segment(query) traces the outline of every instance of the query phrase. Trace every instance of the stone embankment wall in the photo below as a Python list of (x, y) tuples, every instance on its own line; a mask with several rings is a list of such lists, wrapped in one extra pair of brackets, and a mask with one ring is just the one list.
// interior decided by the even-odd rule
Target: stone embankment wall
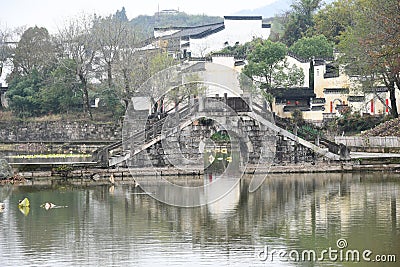
[(0, 142), (60, 142), (83, 141), (116, 141), (121, 139), (122, 125), (118, 124), (108, 123), (78, 122), (62, 121), (53, 121), (51, 122), (4, 122), (0, 123)]

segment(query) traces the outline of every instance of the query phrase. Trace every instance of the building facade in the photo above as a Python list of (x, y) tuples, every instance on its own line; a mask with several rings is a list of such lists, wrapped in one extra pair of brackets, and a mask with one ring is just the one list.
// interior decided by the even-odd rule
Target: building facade
[(271, 25), (264, 22), (262, 16), (224, 16), (224, 22), (192, 27), (180, 27), (154, 28), (155, 45), (166, 50), (171, 54), (178, 58), (195, 57), (204, 57), (212, 52), (218, 51), (228, 46), (233, 46), (236, 44), (243, 44), (257, 38), (268, 39)]

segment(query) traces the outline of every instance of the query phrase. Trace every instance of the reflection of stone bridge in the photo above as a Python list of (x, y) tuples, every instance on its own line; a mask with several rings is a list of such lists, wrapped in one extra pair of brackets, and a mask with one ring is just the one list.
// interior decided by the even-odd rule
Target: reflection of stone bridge
[[(232, 125), (241, 144), (245, 144), (240, 151), (245, 151), (250, 163), (257, 163), (263, 149), (268, 149), (270, 142), (265, 142), (265, 137), (274, 136), (274, 164), (305, 162), (314, 162), (320, 158), (331, 160), (345, 160), (349, 158), (348, 151), (345, 147), (325, 139), (318, 135), (306, 134), (311, 140), (301, 138), (299, 132), (289, 123), (279, 119), (275, 125), (274, 120), (264, 108), (254, 103), (250, 106), (241, 98), (230, 98), (226, 97), (201, 97), (192, 101), (184, 106), (174, 109), (159, 116), (148, 117), (148, 112), (137, 113), (130, 117), (134, 119), (129, 123), (146, 125), (145, 129), (134, 133), (125, 132), (123, 140), (109, 145), (98, 151), (98, 160), (105, 166), (114, 166), (124, 164), (130, 167), (141, 166), (146, 166), (144, 154), (149, 160), (152, 166), (166, 166), (170, 165), (177, 166), (173, 163), (178, 160), (180, 164), (194, 165), (192, 159), (202, 159), (202, 141), (217, 132), (227, 130), (225, 125)], [(212, 120), (199, 120), (199, 118), (212, 118)]]

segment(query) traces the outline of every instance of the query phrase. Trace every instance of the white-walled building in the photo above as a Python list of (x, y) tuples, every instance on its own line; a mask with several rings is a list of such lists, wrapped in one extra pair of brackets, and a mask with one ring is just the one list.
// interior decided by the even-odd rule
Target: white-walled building
[[(391, 105), (388, 88), (382, 85), (373, 88), (361, 89), (360, 77), (352, 77), (347, 75), (344, 71), (342, 67), (335, 64), (333, 59), (320, 59), (304, 60), (293, 55), (287, 55), (288, 61), (302, 68), (305, 74), (305, 78), (309, 77), (313, 78), (313, 83), (308, 84), (306, 80), (303, 88), (296, 88), (282, 89), (282, 94), (275, 97), (274, 112), (281, 117), (291, 117), (291, 112), (295, 109), (300, 109), (303, 113), (303, 119), (317, 123), (321, 123), (326, 120), (334, 118), (340, 115), (340, 112), (343, 108), (350, 107), (352, 111), (362, 114), (378, 115), (389, 114)], [(396, 90), (397, 107), (400, 103), (399, 99), (400, 93)], [(312, 71), (313, 77), (307, 75)]]
[[(11, 57), (4, 59), (0, 62), (0, 97), (1, 105), (4, 107), (8, 107), (8, 103), (6, 95), (8, 89), (7, 76), (12, 73), (13, 69), (13, 62)], [(16, 48), (18, 43), (19, 42), (13, 41), (5, 41), (7, 42), (0, 43), (1, 48), (11, 49), (11, 50)], [(13, 37), (10, 39), (14, 39), (17, 37)]]
[(176, 56), (181, 57), (203, 57), (212, 52), (218, 51), (227, 46), (233, 46), (236, 44), (243, 44), (257, 38), (268, 39), (271, 25), (263, 22), (262, 16), (224, 16), (224, 22), (192, 27), (180, 27), (154, 28), (154, 35), (160, 48), (164, 48)]
[(8, 89), (7, 76), (12, 73), (13, 67), (13, 63), (11, 59), (9, 58), (2, 63), (0, 75), (0, 97), (1, 105), (4, 107), (8, 107), (8, 103), (6, 95), (6, 93)]
[[(389, 114), (391, 105), (389, 100), (390, 96), (388, 88), (382, 84), (380, 85), (369, 88), (362, 88), (360, 77), (356, 76), (350, 76), (346, 74), (342, 66), (336, 66), (333, 61), (323, 60), (314, 60), (314, 91), (316, 94), (317, 99), (323, 100), (323, 118), (328, 119), (339, 115), (340, 110), (346, 107), (350, 107), (352, 111), (362, 114), (377, 115)], [(399, 95), (396, 91), (396, 99), (399, 100), (398, 95)], [(399, 106), (400, 101), (397, 101), (397, 106)]]

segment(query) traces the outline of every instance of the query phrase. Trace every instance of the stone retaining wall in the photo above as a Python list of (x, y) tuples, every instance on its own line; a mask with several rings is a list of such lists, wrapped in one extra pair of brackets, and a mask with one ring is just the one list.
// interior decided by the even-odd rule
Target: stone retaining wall
[(53, 122), (4, 122), (0, 123), (0, 142), (59, 142), (82, 141), (104, 141), (121, 140), (122, 125), (110, 123), (77, 122), (63, 121), (55, 121)]

